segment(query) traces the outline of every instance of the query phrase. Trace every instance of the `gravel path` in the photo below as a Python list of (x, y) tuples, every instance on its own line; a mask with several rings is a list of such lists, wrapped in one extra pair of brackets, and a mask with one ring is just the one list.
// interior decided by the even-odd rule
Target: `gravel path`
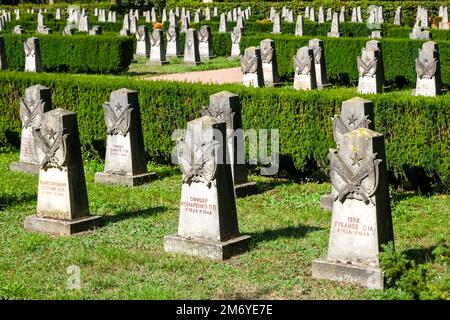
[(218, 84), (233, 83), (238, 83), (242, 82), (242, 75), (240, 66), (235, 68), (230, 68), (213, 70), (199, 71), (180, 73), (161, 75), (150, 77), (142, 78), (145, 80), (161, 80), (174, 81), (191, 82), (214, 83)]

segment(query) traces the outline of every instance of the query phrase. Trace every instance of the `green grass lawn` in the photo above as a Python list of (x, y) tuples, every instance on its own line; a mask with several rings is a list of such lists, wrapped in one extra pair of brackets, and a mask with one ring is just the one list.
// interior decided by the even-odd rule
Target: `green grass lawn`
[(213, 58), (208, 61), (204, 61), (199, 65), (195, 66), (183, 64), (183, 58), (181, 57), (170, 59), (170, 63), (160, 66), (156, 66), (148, 65), (149, 58), (143, 57), (137, 57), (129, 67), (129, 71), (123, 75), (127, 76), (142, 77), (156, 76), (154, 75), (188, 72), (209, 70), (226, 68), (239, 67), (240, 63), (239, 59), (235, 60), (230, 60), (226, 57), (217, 57)]
[[(330, 184), (296, 183), (285, 180), (251, 176), (263, 192), (257, 195), (237, 200), (240, 233), (252, 235), (254, 245), (251, 251), (223, 262), (217, 262), (185, 256), (166, 254), (163, 249), (163, 236), (177, 233), (179, 199), (181, 187), (181, 176), (177, 168), (149, 165), (149, 169), (158, 173), (161, 178), (148, 185), (132, 188), (94, 184), (94, 173), (103, 169), (102, 164), (90, 160), (85, 166), (91, 214), (103, 216), (105, 226), (93, 231), (66, 238), (57, 238), (42, 234), (26, 232), (23, 228), (24, 217), (35, 213), (38, 177), (9, 171), (8, 164), (18, 159), (18, 153), (2, 153), (0, 159), (0, 299), (210, 299), (214, 298), (283, 299), (357, 299), (394, 298), (399, 295), (368, 290), (355, 286), (311, 278), (311, 261), (326, 254), (331, 214), (319, 209), (319, 198), (330, 191)], [(417, 260), (429, 258), (425, 263), (437, 273), (434, 284), (442, 287), (450, 277), (448, 253), (440, 251), (437, 258), (431, 258), (431, 250), (449, 238), (450, 195), (420, 196), (406, 192), (391, 192), (395, 238), (397, 251)], [(81, 290), (66, 290), (68, 276), (66, 270), (71, 264), (81, 268)]]

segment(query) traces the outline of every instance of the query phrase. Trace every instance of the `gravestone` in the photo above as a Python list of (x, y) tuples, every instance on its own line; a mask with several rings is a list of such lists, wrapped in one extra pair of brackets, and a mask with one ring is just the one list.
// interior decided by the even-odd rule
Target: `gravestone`
[(155, 7), (152, 7), (151, 12), (151, 22), (157, 22)]
[(89, 27), (89, 23), (88, 16), (86, 15), (81, 15), (80, 17), (78, 30), (81, 32), (88, 32), (90, 28)]
[(309, 18), (311, 22), (315, 22), (315, 13), (314, 8), (313, 6), (310, 10), (309, 14)]
[(6, 54), (5, 42), (3, 36), (0, 36), (0, 70), (6, 70), (8, 67), (7, 61)]
[(245, 25), (244, 19), (243, 15), (239, 15), (237, 21), (236, 26), (240, 27), (240, 28), (244, 29)]
[(66, 25), (62, 32), (63, 35), (73, 35), (75, 32), (75, 30), (73, 26), (71, 25)]
[(33, 131), (37, 128), (41, 128), (42, 118), (44, 113), (51, 110), (52, 106), (50, 89), (40, 85), (36, 85), (31, 87), (26, 88), (24, 97), (20, 99), (20, 116), (22, 124), (21, 140), (19, 161), (10, 163), (10, 169), (14, 171), (18, 171), (36, 174), (39, 172), (39, 162), (35, 153)]
[(95, 173), (95, 182), (106, 184), (118, 184), (130, 186), (137, 186), (148, 182), (156, 177), (156, 174), (147, 172), (145, 153), (140, 111), (137, 92), (124, 88), (110, 92), (110, 101), (103, 105), (107, 134), (105, 164), (105, 171)]
[(341, 9), (339, 17), (339, 23), (344, 23), (346, 19), (346, 11), (345, 6), (342, 6)]
[(224, 13), (223, 12), (220, 16), (219, 29), (219, 33), (223, 33), (227, 32), (227, 21), (226, 17)]
[(179, 221), (177, 234), (164, 237), (164, 248), (165, 252), (179, 253), (218, 260), (224, 260), (250, 249), (250, 236), (240, 236), (238, 224), (231, 167), (228, 161), (228, 153), (226, 140), (226, 124), (208, 115), (188, 122), (186, 136), (177, 141), (177, 159), (183, 174)]
[(90, 216), (84, 172), (76, 113), (59, 108), (47, 112), (43, 114), (41, 128), (35, 128), (33, 132), (35, 153), (39, 162), (39, 179), (36, 215), (25, 217), (24, 228), (29, 231), (45, 233), (54, 235), (65, 236), (91, 229), (99, 224), (100, 216)]
[(90, 36), (101, 35), (102, 33), (102, 28), (99, 26), (94, 26), (89, 30), (88, 35)]
[(211, 12), (208, 6), (205, 10), (205, 21), (210, 21), (211, 19)]
[(216, 7), (214, 7), (213, 12), (213, 16), (216, 17), (218, 16), (218, 8)]
[(150, 53), (150, 42), (148, 32), (148, 27), (143, 25), (141, 25), (136, 32), (135, 37), (136, 35), (136, 55), (141, 56), (148, 56)]
[(338, 13), (334, 11), (331, 26), (331, 31), (327, 33), (327, 37), (340, 37), (341, 35), (339, 31), (339, 20)]
[(413, 28), (412, 32), (409, 35), (410, 39), (429, 40), (433, 39), (432, 38), (432, 35), (430, 31), (426, 30), (423, 30), (425, 29), (421, 27), (416, 24)]
[(272, 33), (275, 34), (281, 34), (281, 28), (280, 15), (279, 13), (275, 13), (273, 17), (273, 29)]
[(24, 71), (27, 72), (42, 72), (41, 59), (40, 46), (39, 39), (35, 37), (30, 37), (32, 38), (28, 38), (26, 42), (24, 42), (25, 62), (25, 67)]
[(263, 71), (264, 85), (270, 87), (279, 85), (278, 66), (277, 62), (275, 45), (275, 41), (270, 39), (265, 39), (260, 42), (260, 47), (262, 66)]
[(186, 31), (185, 43), (184, 54), (184, 58), (183, 62), (184, 64), (193, 65), (197, 65), (201, 63), (200, 59), (199, 46), (197, 31), (191, 28)]
[(150, 35), (150, 44), (151, 46), (150, 51), (150, 55), (149, 64), (152, 65), (161, 65), (169, 63), (166, 59), (165, 45), (164, 40), (163, 30), (161, 29), (153, 29), (152, 33)]
[(200, 59), (203, 60), (208, 60), (213, 57), (214, 57), (212, 46), (212, 35), (210, 27), (206, 25), (200, 27), (198, 34)]
[(361, 56), (357, 57), (357, 68), (359, 73), (359, 77), (358, 86), (357, 92), (363, 94), (374, 94), (381, 93), (383, 89), (384, 79), (384, 70), (383, 63), (381, 46), (381, 42), (376, 40), (372, 40), (367, 42), (365, 48), (363, 48)]
[(241, 58), (241, 71), (243, 75), (243, 85), (249, 87), (263, 87), (264, 85), (263, 68), (262, 70), (261, 53), (260, 48), (254, 47), (250, 47), (245, 50), (244, 54)]
[(298, 49), (294, 58), (294, 89), (299, 90), (312, 90), (317, 88), (314, 61), (314, 56), (313, 49), (305, 46)]
[(358, 22), (357, 11), (356, 7), (353, 7), (352, 10), (351, 18), (351, 22), (356, 23)]
[(200, 22), (200, 14), (199, 10), (196, 10), (194, 16), (194, 23), (196, 24)]
[(172, 26), (177, 26), (178, 29), (178, 24), (177, 17), (174, 13), (170, 13), (169, 16), (169, 24), (170, 28)]
[[(332, 119), (333, 137), (337, 148), (339, 151), (340, 146), (343, 142), (343, 138), (346, 133), (359, 128), (367, 128), (371, 130), (375, 130), (374, 123), (374, 108), (372, 102), (359, 97), (354, 97), (354, 98), (347, 100), (342, 103), (341, 111), (341, 115), (335, 115)], [(320, 206), (323, 210), (332, 212), (334, 199), (337, 191), (332, 188), (331, 194), (322, 196), (320, 200)]]
[(439, 52), (439, 48), (437, 43), (431, 41), (423, 43), (421, 50), (419, 48), (419, 54), (416, 60), (416, 69), (417, 77), (415, 90), (413, 91), (413, 95), (420, 96), (435, 96), (441, 94), (441, 76)]
[(332, 9), (330, 8), (328, 8), (326, 12), (326, 21), (331, 21), (332, 19)]
[(178, 27), (176, 26), (169, 26), (169, 27), (166, 34), (167, 44), (167, 48), (166, 57), (177, 57), (181, 56), (181, 50), (179, 42), (179, 36)]
[(318, 23), (322, 24), (323, 23), (325, 22), (325, 18), (324, 11), (322, 6), (320, 6), (318, 12)]
[(245, 162), (245, 143), (242, 128), (241, 103), (238, 95), (236, 95), (226, 91), (223, 91), (210, 96), (210, 102), (208, 108), (203, 109), (202, 116), (210, 116), (226, 123), (226, 132), (227, 149), (229, 152), (229, 157), (233, 179), (235, 194), (238, 197), (244, 197), (258, 192), (256, 182), (248, 182), (248, 174)]
[(401, 24), (401, 6), (397, 7), (394, 18), (394, 25), (396, 25), (400, 26)]
[(381, 245), (394, 241), (387, 176), (384, 136), (369, 129), (360, 128), (344, 134), (339, 150), (330, 149), (330, 174), (333, 187), (336, 191), (334, 201), (327, 257), (313, 261), (312, 267), (312, 278), (326, 279), (359, 284), (371, 289), (384, 289), (384, 274), (379, 265), (378, 255), (380, 251)]
[(359, 5), (357, 8), (357, 19), (359, 23), (362, 23), (363, 22), (361, 8)]
[(240, 51), (240, 42), (242, 37), (243, 31), (243, 29), (236, 26), (237, 27), (234, 27), (232, 32), (231, 33), (232, 46), (231, 55), (231, 59), (235, 59), (239, 58), (241, 54)]
[(61, 18), (61, 9), (59, 8), (57, 9), (56, 10), (55, 15), (55, 19), (58, 20), (62, 19)]
[(181, 32), (183, 33), (187, 33), (187, 32), (189, 28), (189, 22), (187, 17), (182, 16), (181, 19)]
[(327, 77), (325, 57), (325, 52), (323, 42), (322, 40), (316, 38), (309, 40), (308, 45), (313, 51), (314, 63), (315, 69), (315, 73), (317, 88), (321, 89), (329, 85)]
[(380, 39), (382, 38), (382, 34), (380, 30), (373, 30), (371, 33), (370, 38), (375, 39)]
[(130, 15), (129, 18), (129, 28), (130, 34), (135, 34), (137, 30), (137, 20), (135, 16), (134, 15)]
[(167, 20), (167, 15), (166, 8), (163, 8), (161, 19), (161, 22), (164, 24)]
[(310, 14), (310, 9), (308, 5), (305, 9), (305, 13), (304, 16), (305, 18), (309, 18)]
[(304, 30), (303, 22), (303, 18), (300, 14), (297, 18), (295, 31), (295, 35), (298, 36), (303, 36), (303, 28)]
[(443, 7), (442, 12), (442, 19), (440, 23), (439, 24), (439, 29), (445, 30), (449, 30), (450, 28), (448, 18), (448, 9), (447, 7)]

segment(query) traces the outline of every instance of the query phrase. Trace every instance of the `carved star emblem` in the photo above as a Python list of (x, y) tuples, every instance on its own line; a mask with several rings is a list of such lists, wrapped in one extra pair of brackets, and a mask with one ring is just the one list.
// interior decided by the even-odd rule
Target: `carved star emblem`
[(359, 167), (360, 167), (360, 163), (364, 158), (357, 154), (358, 153), (353, 153), (352, 157), (350, 158), (352, 161), (351, 165), (353, 166), (356, 165)]
[(122, 107), (123, 106), (119, 104), (121, 103), (118, 103), (115, 105), (116, 111), (121, 111)]
[(357, 119), (354, 115), (353, 113), (351, 116), (346, 119), (349, 121), (348, 124), (349, 125), (355, 126), (355, 124), (357, 120)]
[(54, 129), (52, 127), (48, 133), (48, 139), (51, 140), (55, 140), (56, 131), (52, 130)]

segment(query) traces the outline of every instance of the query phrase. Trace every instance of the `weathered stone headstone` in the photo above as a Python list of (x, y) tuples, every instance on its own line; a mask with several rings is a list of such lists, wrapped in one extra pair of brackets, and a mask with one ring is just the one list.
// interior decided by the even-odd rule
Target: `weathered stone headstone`
[(25, 67), (24, 71), (29, 72), (42, 72), (41, 59), (40, 46), (39, 39), (35, 37), (32, 37), (27, 39), (28, 40), (24, 43), (25, 61)]
[(50, 89), (40, 85), (36, 85), (31, 87), (26, 88), (24, 97), (20, 99), (20, 116), (22, 123), (21, 141), (19, 162), (12, 162), (10, 165), (10, 169), (14, 171), (19, 171), (36, 174), (39, 172), (39, 162), (35, 152), (34, 145), (35, 145), (33, 133), (34, 129), (41, 127), (42, 119), (44, 113), (51, 110), (52, 106)]
[(161, 29), (153, 29), (152, 33), (150, 35), (150, 57), (149, 64), (152, 65), (160, 65), (167, 64), (166, 57), (165, 44), (163, 30)]
[(401, 24), (401, 19), (402, 21), (401, 14), (401, 6), (400, 6), (398, 7), (397, 7), (394, 18), (394, 25), (396, 25), (400, 26)]
[(181, 32), (183, 33), (187, 33), (187, 32), (189, 28), (189, 22), (187, 17), (182, 17), (181, 20)]
[(194, 23), (196, 23), (196, 24), (200, 22), (200, 14), (199, 10), (196, 10), (194, 16)]
[(150, 42), (148, 32), (148, 27), (143, 25), (141, 25), (136, 32), (135, 37), (136, 35), (136, 55), (141, 56), (148, 56), (150, 53)]
[(305, 9), (304, 17), (307, 18), (309, 18), (310, 14), (310, 9), (308, 5)]
[(353, 7), (352, 10), (351, 18), (351, 22), (355, 23), (358, 22), (357, 14), (357, 10), (356, 7)]
[(375, 39), (380, 39), (382, 38), (382, 34), (380, 30), (373, 30), (371, 33), (370, 38)]
[(303, 36), (303, 31), (304, 27), (303, 22), (303, 18), (300, 14), (297, 18), (295, 31), (295, 35), (298, 36)]
[(335, 190), (332, 219), (327, 258), (315, 260), (312, 265), (312, 277), (360, 284), (371, 289), (384, 289), (384, 272), (380, 269), (378, 255), (380, 251), (381, 245), (394, 241), (387, 176), (384, 136), (369, 129), (360, 128), (344, 134), (339, 150), (330, 150), (330, 173), (332, 185)]
[(325, 18), (324, 11), (322, 6), (320, 6), (318, 12), (318, 23), (322, 24), (323, 23), (325, 22)]
[(90, 36), (101, 35), (102, 33), (102, 28), (99, 26), (94, 26), (88, 31), (88, 35)]
[(277, 62), (275, 45), (275, 41), (270, 39), (265, 39), (260, 42), (260, 48), (262, 65), (264, 82), (265, 86), (271, 87), (279, 85), (278, 68)]
[(61, 18), (61, 9), (59, 8), (57, 9), (56, 10), (55, 15), (55, 19), (58, 20), (62, 19)]
[(222, 33), (227, 32), (227, 21), (226, 17), (224, 13), (223, 12), (220, 16), (219, 29), (219, 33)]
[(166, 252), (180, 253), (219, 260), (223, 260), (235, 255), (249, 250), (250, 236), (240, 236), (239, 232), (233, 184), (233, 178), (230, 164), (227, 160), (228, 154), (226, 139), (226, 124), (210, 116), (204, 116), (188, 123), (186, 136), (177, 142), (177, 152), (178, 162), (183, 173), (183, 180), (180, 204), (180, 215), (177, 235), (168, 236), (164, 237), (164, 248)]
[(327, 77), (325, 57), (325, 52), (323, 42), (322, 40), (316, 38), (309, 40), (308, 45), (313, 51), (315, 70), (317, 88), (321, 89), (329, 85)]
[(299, 90), (312, 90), (317, 88), (314, 61), (314, 56), (313, 49), (305, 46), (298, 49), (294, 58), (294, 89)]
[[(341, 111), (341, 115), (335, 115), (332, 119), (333, 137), (337, 148), (339, 151), (340, 146), (343, 142), (344, 136), (346, 133), (359, 128), (367, 128), (371, 130), (375, 130), (374, 121), (374, 108), (372, 102), (359, 97), (354, 97), (354, 98), (347, 100), (342, 103)], [(323, 210), (332, 212), (334, 201), (334, 197), (337, 191), (332, 188), (331, 194), (322, 196), (320, 200), (320, 205)]]
[(183, 62), (184, 64), (193, 65), (197, 65), (201, 63), (200, 58), (199, 47), (199, 43), (197, 34), (197, 30), (191, 28), (186, 31), (185, 43), (184, 54), (184, 58)]
[(218, 16), (218, 8), (216, 7), (214, 7), (213, 12), (213, 16), (216, 17)]
[(210, 116), (226, 123), (227, 138), (226, 139), (229, 152), (229, 157), (233, 179), (235, 194), (238, 198), (257, 193), (257, 187), (256, 183), (248, 181), (248, 174), (245, 162), (245, 145), (242, 127), (241, 105), (239, 96), (226, 91), (223, 91), (210, 96), (210, 103), (208, 108), (202, 111), (202, 116)]
[(326, 21), (331, 21), (332, 19), (332, 9), (330, 8), (328, 8), (326, 12)]
[(250, 47), (245, 50), (244, 54), (241, 58), (241, 69), (243, 76), (243, 85), (250, 87), (264, 87), (264, 81), (262, 65), (260, 48), (254, 47)]
[(327, 33), (327, 37), (340, 37), (339, 26), (339, 20), (338, 13), (334, 11), (331, 26), (331, 31)]
[(135, 34), (137, 30), (137, 20), (135, 16), (133, 15), (131, 16), (129, 16), (129, 22), (130, 20), (129, 26), (129, 30), (131, 34)]
[(167, 46), (166, 57), (176, 57), (181, 56), (181, 50), (179, 42), (179, 36), (178, 27), (176, 26), (169, 26), (166, 35), (167, 42)]
[(212, 46), (212, 35), (210, 27), (206, 25), (200, 27), (198, 34), (200, 59), (203, 60), (208, 60), (214, 56)]
[(358, 22), (361, 22), (359, 23), (363, 22), (361, 8), (361, 6), (358, 6), (357, 9), (357, 16)]
[(442, 18), (439, 24), (439, 29), (445, 30), (449, 30), (450, 28), (448, 18), (448, 9), (447, 7), (443, 7), (442, 12)]
[(275, 13), (273, 17), (273, 29), (272, 33), (275, 34), (281, 34), (281, 26), (280, 15), (279, 13)]
[(95, 183), (120, 184), (130, 186), (136, 186), (146, 183), (155, 178), (156, 174), (147, 172), (140, 111), (137, 92), (124, 88), (110, 92), (111, 93), (109, 102), (103, 105), (107, 134), (105, 162), (105, 171), (95, 173)]
[(409, 35), (410, 39), (430, 40), (432, 39), (431, 31), (425, 30), (421, 27), (417, 25), (416, 24), (413, 28), (412, 32)]
[(236, 27), (237, 26), (241, 28), (244, 28), (245, 26), (244, 18), (243, 15), (239, 15), (237, 19)]
[(314, 8), (313, 6), (310, 10), (309, 14), (309, 18), (311, 22), (315, 22), (315, 13)]
[(243, 31), (243, 29), (236, 26), (237, 27), (234, 27), (232, 33), (231, 31), (232, 48), (231, 53), (231, 57), (232, 59), (236, 59), (240, 57), (241, 53), (240, 52), (240, 42), (242, 37)]
[(167, 15), (166, 8), (163, 8), (161, 19), (161, 22), (164, 23), (167, 21)]
[(416, 87), (412, 94), (419, 96), (435, 96), (441, 94), (441, 76), (439, 52), (439, 48), (437, 43), (431, 41), (423, 43), (421, 50), (419, 48), (419, 54), (416, 60), (416, 71), (417, 75), (416, 82)]
[(417, 10), (416, 21), (416, 25), (423, 28), (428, 28), (428, 10), (425, 8), (419, 6)]
[(5, 42), (3, 36), (0, 36), (0, 70), (4, 70), (8, 68), (6, 53)]
[(346, 20), (346, 11), (345, 6), (342, 6), (339, 17), (339, 23), (344, 23)]
[(376, 40), (372, 40), (367, 42), (365, 48), (363, 48), (361, 56), (357, 57), (357, 66), (359, 74), (358, 88), (357, 91), (358, 93), (367, 94), (374, 94), (381, 93), (383, 89), (384, 79), (384, 71), (381, 47), (381, 42)]
[(88, 32), (90, 28), (89, 27), (89, 23), (88, 16), (86, 15), (81, 15), (79, 21), (79, 25), (78, 30), (81, 32)]
[(71, 25), (66, 25), (62, 32), (63, 35), (73, 35), (75, 32), (75, 30), (73, 26)]
[(40, 164), (37, 206), (36, 215), (28, 216), (24, 222), (24, 228), (29, 231), (39, 232), (48, 234), (64, 236), (88, 230), (98, 225), (100, 217), (90, 215), (88, 201), (77, 121), (76, 113), (59, 108), (44, 113), (41, 126), (33, 131), (35, 153)]
[(169, 16), (169, 26), (178, 26), (178, 22), (177, 17), (174, 13), (170, 13)]

